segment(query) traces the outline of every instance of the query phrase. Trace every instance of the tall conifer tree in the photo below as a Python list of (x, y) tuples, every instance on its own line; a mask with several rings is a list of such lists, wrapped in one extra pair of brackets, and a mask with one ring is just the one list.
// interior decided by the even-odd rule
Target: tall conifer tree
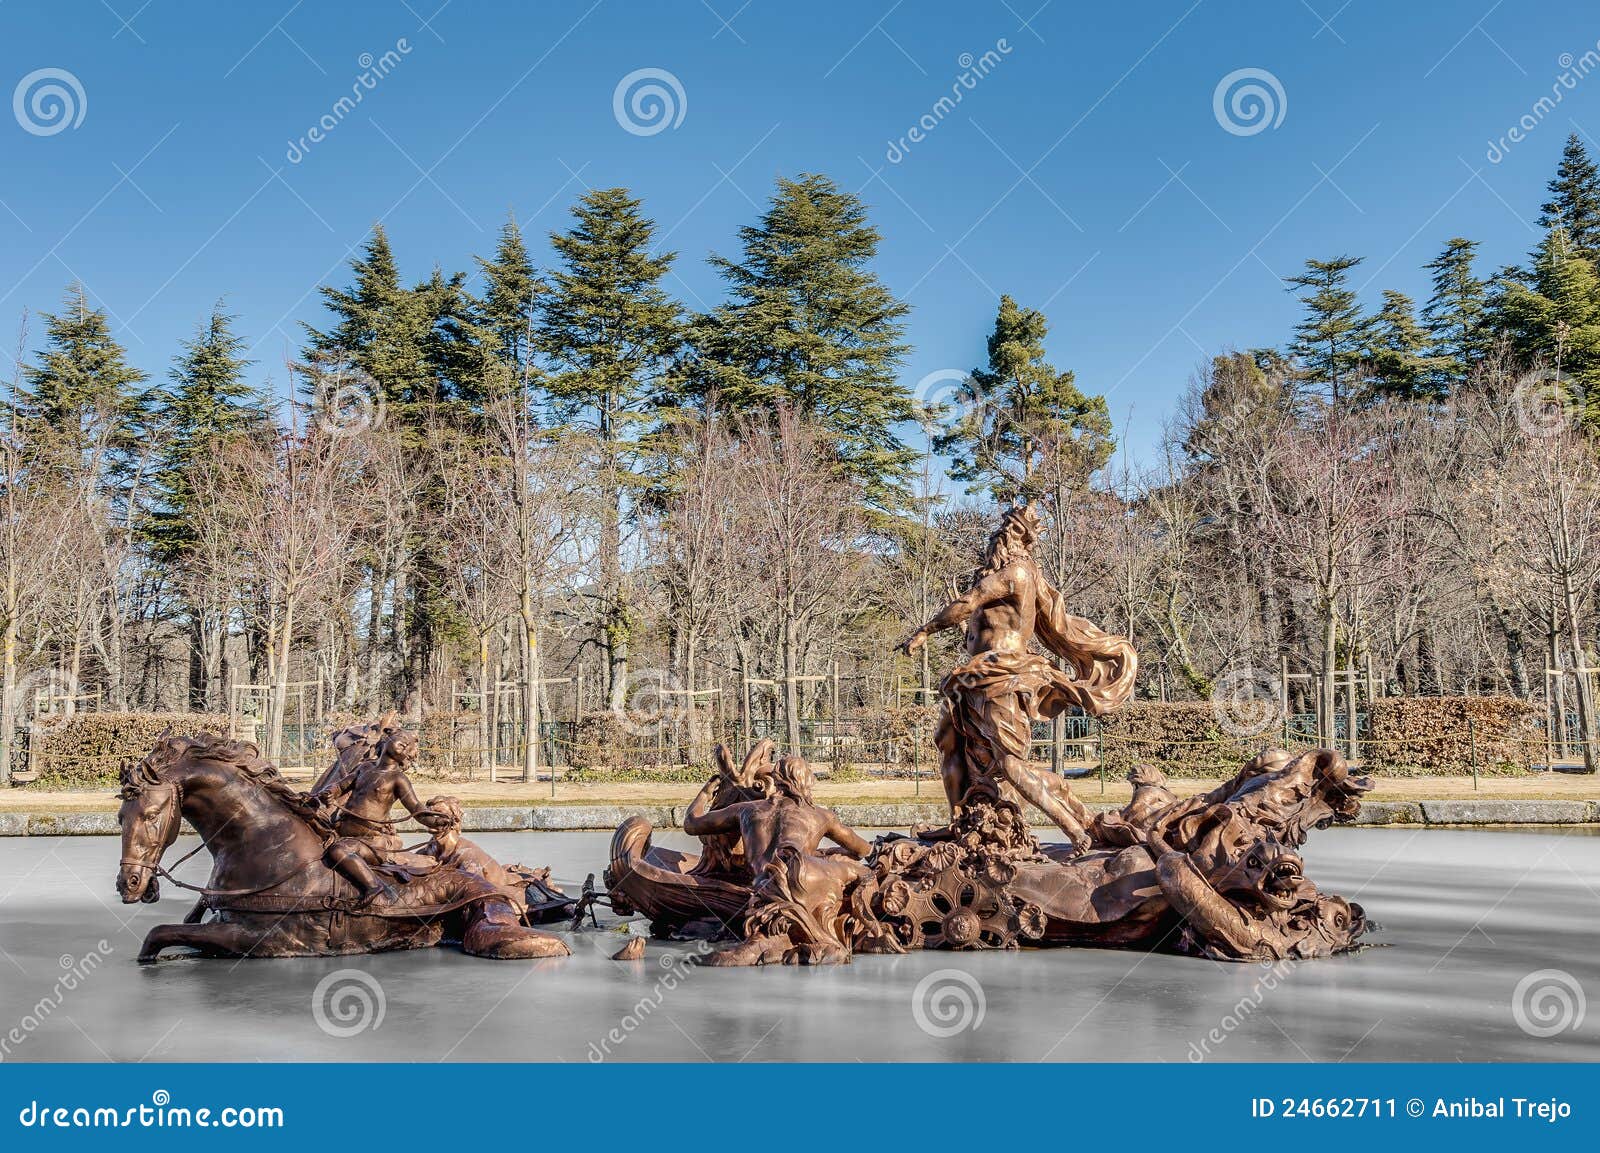
[(1592, 261), (1600, 257), (1600, 173), (1575, 132), (1567, 138), (1556, 174), (1548, 183), (1549, 198), (1542, 206), (1538, 224), (1546, 230), (1563, 228), (1571, 246)]
[(560, 265), (550, 273), (550, 290), (538, 298), (536, 342), (550, 369), (544, 383), (558, 423), (589, 435), (597, 459), (594, 477), (600, 516), (600, 636), (607, 655), (609, 705), (622, 708), (627, 685), (633, 613), (622, 562), (622, 535), (636, 508), (643, 437), (648, 433), (683, 338), (680, 308), (661, 286), (676, 254), (652, 252), (656, 225), (641, 213), (641, 202), (622, 188), (591, 190), (574, 206), (572, 228), (550, 237)]
[(1366, 322), (1361, 313), (1354, 291), (1348, 287), (1348, 273), (1362, 262), (1362, 258), (1342, 256), (1327, 260), (1307, 260), (1305, 273), (1285, 279), (1290, 289), (1301, 289), (1305, 315), (1296, 328), (1290, 351), (1301, 363), (1310, 379), (1325, 385), (1334, 402), (1348, 392), (1366, 344)]
[(701, 388), (715, 388), (723, 404), (736, 411), (766, 412), (783, 404), (821, 427), (844, 473), (861, 484), (873, 502), (885, 508), (899, 504), (916, 453), (900, 440), (896, 426), (916, 418), (915, 400), (897, 378), (896, 369), (905, 352), (903, 321), (909, 309), (894, 297), (870, 269), (880, 238), (858, 196), (842, 191), (824, 175), (804, 175), (795, 180), (781, 179), (760, 222), (739, 230), (743, 252), (738, 260), (716, 256), (711, 261), (727, 283), (732, 300), (699, 321), (696, 340), (702, 355)]
[(1002, 295), (993, 330), (987, 341), (987, 366), (975, 369), (960, 387), (955, 422), (936, 442), (937, 450), (952, 457), (951, 476), (969, 483), (969, 491), (986, 491), (1001, 501), (1055, 496), (1065, 470), (1075, 473), (1083, 483), (1108, 461), (1113, 447), (1111, 421), (1104, 396), (1087, 396), (1078, 388), (1072, 371), (1058, 371), (1045, 360), (1044, 342), (1049, 327), (1042, 312), (1019, 307), (1012, 297)]

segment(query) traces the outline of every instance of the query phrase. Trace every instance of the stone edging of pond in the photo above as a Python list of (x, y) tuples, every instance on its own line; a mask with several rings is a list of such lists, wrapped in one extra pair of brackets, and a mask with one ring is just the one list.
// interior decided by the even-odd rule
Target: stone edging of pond
[[(1481, 800), (1367, 801), (1355, 824), (1362, 826), (1424, 826), (1567, 825), (1600, 824), (1600, 801), (1568, 800)], [(631, 815), (643, 815), (657, 828), (678, 828), (688, 806), (549, 805), (529, 807), (491, 806), (465, 808), (464, 828), (470, 832), (513, 831), (610, 831)], [(0, 811), (0, 836), (38, 836), (119, 835), (116, 814), (105, 812), (32, 813)], [(948, 818), (942, 801), (848, 804), (836, 807), (841, 820), (856, 828), (907, 828), (915, 824), (937, 824)], [(421, 832), (420, 827), (409, 821), (399, 827), (403, 833)], [(1113, 808), (1090, 804), (1091, 809)]]

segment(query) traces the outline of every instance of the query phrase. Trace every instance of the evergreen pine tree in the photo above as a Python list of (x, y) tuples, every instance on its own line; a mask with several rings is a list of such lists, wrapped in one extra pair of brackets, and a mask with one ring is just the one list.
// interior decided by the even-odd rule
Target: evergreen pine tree
[(1546, 185), (1551, 198), (1541, 206), (1540, 227), (1549, 230), (1560, 228), (1565, 230), (1570, 245), (1590, 261), (1600, 258), (1600, 173), (1575, 132), (1567, 138), (1556, 174)]
[(474, 320), (482, 328), (493, 334), (502, 357), (509, 364), (520, 365), (529, 353), (529, 335), (537, 299), (546, 289), (537, 276), (520, 229), (514, 217), (509, 217), (502, 227), (494, 258), (477, 260), (486, 285), (482, 298), (475, 303)]
[(736, 411), (767, 412), (782, 404), (820, 426), (845, 473), (860, 483), (872, 502), (886, 509), (900, 503), (916, 452), (898, 439), (896, 425), (916, 418), (915, 400), (897, 379), (895, 369), (906, 352), (902, 321), (910, 309), (894, 297), (869, 268), (880, 241), (861, 201), (822, 175), (803, 175), (797, 180), (781, 179), (759, 223), (740, 229), (741, 259), (711, 258), (729, 287), (731, 301), (700, 320), (697, 329), (702, 391), (716, 390), (722, 404)]
[(1465, 382), (1487, 351), (1490, 339), (1486, 315), (1487, 300), (1485, 283), (1474, 275), (1473, 264), (1477, 243), (1461, 237), (1449, 239), (1440, 254), (1424, 266), (1431, 274), (1432, 292), (1422, 311), (1423, 323), (1429, 338), (1429, 355), (1434, 359), (1433, 384), (1435, 393), (1447, 393)]
[(1348, 273), (1362, 262), (1362, 258), (1342, 256), (1329, 260), (1307, 260), (1305, 273), (1285, 279), (1290, 288), (1306, 290), (1300, 298), (1305, 307), (1305, 316), (1297, 326), (1289, 350), (1299, 360), (1311, 380), (1324, 384), (1335, 403), (1348, 391), (1366, 344), (1366, 321), (1362, 316), (1354, 291), (1347, 287)]
[(1369, 345), (1365, 359), (1371, 375), (1371, 388), (1375, 394), (1408, 400), (1445, 395), (1445, 390), (1439, 380), (1438, 365), (1427, 353), (1429, 342), (1427, 333), (1416, 321), (1412, 298), (1398, 291), (1385, 290), (1382, 308), (1371, 319), (1369, 326)]
[(224, 312), (220, 301), (192, 339), (184, 342), (169, 374), (169, 384), (160, 397), (159, 419), (164, 433), (160, 458), (152, 477), (156, 502), (145, 532), (157, 559), (169, 562), (182, 556), (194, 536), (190, 512), (195, 466), (213, 454), (219, 444), (230, 437), (259, 430), (267, 423), (267, 400), (246, 382), (243, 375), (250, 362), (243, 355), (245, 341), (232, 333), (233, 318)]
[(655, 419), (665, 383), (683, 339), (680, 309), (660, 285), (676, 255), (650, 252), (656, 225), (641, 213), (641, 202), (622, 188), (591, 190), (574, 206), (572, 228), (550, 238), (560, 264), (550, 275), (550, 289), (538, 299), (536, 342), (550, 369), (544, 384), (560, 426), (589, 436), (596, 455), (594, 480), (600, 508), (600, 636), (608, 657), (608, 701), (620, 709), (626, 687), (633, 615), (621, 559), (622, 532), (635, 511), (643, 440)]
[[(350, 264), (355, 279), (349, 290), (324, 286), (319, 290), (336, 323), (324, 332), (307, 325), (308, 345), (305, 363), (313, 393), (347, 387), (373, 387), (388, 419), (397, 419), (411, 443), (419, 442), (426, 408), (443, 398), (433, 338), (452, 286), (459, 287), (459, 281), (445, 281), (439, 274), (415, 290), (404, 288), (384, 228), (377, 224), (361, 256)], [(346, 378), (353, 372), (365, 375), (372, 383)]]
[(1590, 394), (1600, 382), (1600, 280), (1591, 261), (1572, 250), (1562, 229), (1553, 229), (1536, 249), (1528, 282), (1510, 281), (1503, 287), (1501, 309), (1513, 350), (1524, 360), (1559, 369)]
[(150, 395), (139, 387), (149, 378), (127, 362), (125, 349), (112, 336), (105, 311), (92, 308), (82, 285), (74, 282), (67, 291), (61, 311), (44, 315), (47, 342), (37, 364), (24, 369), (25, 390), (21, 400), (22, 416), (36, 440), (69, 456), (96, 454), (108, 478), (126, 466), (128, 456), (135, 451), (147, 421)]
[(957, 402), (958, 419), (936, 442), (937, 451), (952, 456), (951, 476), (969, 483), (969, 492), (987, 491), (1000, 501), (1056, 497), (1068, 473), (1081, 484), (1106, 463), (1113, 448), (1111, 422), (1105, 398), (1082, 393), (1071, 371), (1059, 372), (1045, 360), (1046, 317), (1037, 310), (1020, 308), (1011, 296), (1002, 296), (993, 330), (987, 341), (988, 362), (962, 383)]

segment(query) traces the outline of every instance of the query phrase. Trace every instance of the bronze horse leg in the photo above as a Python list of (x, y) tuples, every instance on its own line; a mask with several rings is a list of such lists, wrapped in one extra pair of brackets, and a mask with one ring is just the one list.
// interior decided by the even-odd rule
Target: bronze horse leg
[(465, 910), (465, 924), (462, 934), (461, 947), (466, 954), (494, 959), (521, 959), (564, 956), (570, 955), (570, 949), (557, 937), (525, 927), (510, 903), (503, 900), (485, 900), (476, 902)]
[(139, 963), (154, 963), (165, 948), (184, 947), (196, 949), (201, 955), (211, 957), (239, 957), (251, 954), (264, 940), (264, 934), (246, 926), (228, 922), (213, 922), (205, 924), (168, 924), (156, 926), (147, 934), (137, 958)]

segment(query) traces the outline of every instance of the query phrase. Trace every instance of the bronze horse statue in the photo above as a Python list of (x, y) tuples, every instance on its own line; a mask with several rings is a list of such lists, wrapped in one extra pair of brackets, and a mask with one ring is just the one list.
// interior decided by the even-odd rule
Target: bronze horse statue
[(521, 921), (518, 896), (478, 875), (422, 858), (406, 857), (399, 869), (406, 875), (393, 900), (358, 906), (353, 885), (324, 864), (324, 849), (334, 833), (313, 801), (290, 787), (252, 745), (206, 734), (189, 737), (166, 734), (143, 760), (126, 764), (121, 773), (121, 858), (116, 884), (124, 904), (159, 899), (159, 875), (183, 887), (160, 862), (187, 819), (213, 857), (213, 869), (196, 905), (182, 923), (155, 926), (146, 937), (137, 960), (153, 963), (166, 948), (187, 947), (209, 957), (277, 957), (328, 956), (428, 947), (455, 940), (467, 954), (500, 959), (564, 956), (571, 952), (559, 938), (526, 927)]

